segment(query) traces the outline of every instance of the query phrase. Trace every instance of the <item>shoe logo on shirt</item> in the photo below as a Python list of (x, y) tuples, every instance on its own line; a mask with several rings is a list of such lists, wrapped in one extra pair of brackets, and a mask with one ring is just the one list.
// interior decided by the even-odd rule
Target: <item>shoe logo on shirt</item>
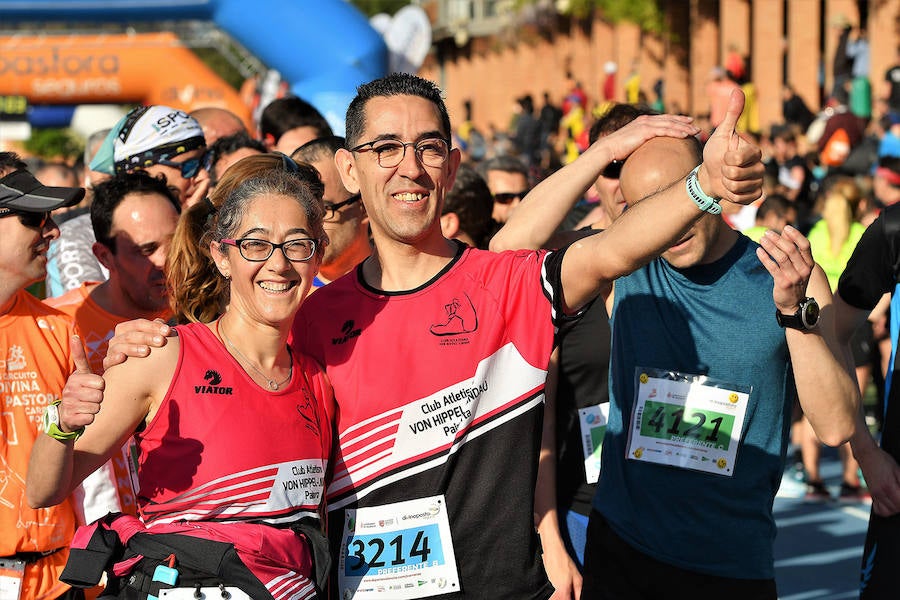
[(0, 360), (0, 365), (4, 366), (7, 371), (18, 371), (26, 368), (27, 364), (23, 348), (18, 345), (14, 345), (10, 347), (9, 346), (5, 360)]
[(338, 337), (332, 338), (332, 345), (340, 345), (345, 343), (352, 339), (361, 335), (361, 328), (354, 328), (355, 324), (354, 320), (347, 320), (341, 328), (342, 337)]
[(209, 385), (195, 385), (194, 388), (195, 394), (233, 395), (233, 387), (221, 386), (217, 385), (222, 382), (222, 378), (219, 372), (211, 369), (206, 371), (206, 372), (203, 378)]
[(445, 314), (437, 323), (430, 325), (430, 331), (433, 335), (441, 337), (471, 333), (477, 330), (478, 320), (474, 305), (467, 294), (463, 294), (463, 300), (455, 297), (448, 303), (444, 305)]

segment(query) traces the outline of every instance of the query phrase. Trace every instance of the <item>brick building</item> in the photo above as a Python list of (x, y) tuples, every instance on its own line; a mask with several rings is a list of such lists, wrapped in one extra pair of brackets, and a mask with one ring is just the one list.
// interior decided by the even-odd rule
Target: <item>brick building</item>
[(439, 83), (446, 92), (448, 107), (457, 123), (463, 116), (463, 101), (471, 99), (474, 123), (484, 131), (491, 125), (504, 130), (510, 120), (514, 98), (530, 92), (539, 107), (544, 90), (558, 103), (566, 90), (565, 75), (568, 70), (580, 82), (592, 101), (597, 101), (605, 78), (603, 64), (610, 60), (618, 64), (616, 100), (624, 101), (624, 82), (632, 70), (640, 76), (641, 88), (651, 98), (654, 81), (664, 79), (666, 106), (694, 115), (708, 112), (704, 88), (711, 68), (723, 64), (729, 47), (750, 58), (750, 74), (758, 94), (760, 123), (762, 130), (781, 120), (781, 92), (784, 81), (791, 84), (814, 111), (821, 107), (822, 90), (831, 90), (831, 66), (840, 29), (833, 24), (840, 20), (867, 24), (871, 53), (870, 78), (875, 98), (882, 92), (884, 71), (897, 60), (900, 0), (659, 0), (666, 29), (662, 34), (649, 33), (628, 22), (609, 23), (598, 14), (580, 20), (558, 16), (551, 1), (539, 0), (523, 11), (514, 11), (510, 0), (420, 0), (433, 22), (434, 48), (419, 73)]

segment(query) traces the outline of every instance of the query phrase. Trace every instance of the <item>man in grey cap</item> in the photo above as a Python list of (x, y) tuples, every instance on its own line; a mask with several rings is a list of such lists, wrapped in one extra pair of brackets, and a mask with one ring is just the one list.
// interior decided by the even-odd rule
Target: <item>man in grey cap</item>
[[(19, 587), (21, 599), (48, 598), (83, 598), (82, 590), (73, 590), (59, 581), (76, 524), (72, 503), (68, 501), (49, 509), (34, 510), (26, 505), (24, 485), (31, 447), (41, 430), (41, 412), (58, 400), (71, 368), (69, 338), (74, 330), (71, 318), (45, 305), (25, 291), (26, 286), (44, 279), (47, 248), (60, 232), (49, 214), (55, 209), (76, 204), (85, 196), (82, 188), (46, 187), (25, 170), (25, 165), (15, 153), (0, 152), (0, 401), (3, 407), (3, 433), (0, 437), (0, 529), (0, 557), (5, 567), (6, 584)], [(52, 435), (54, 430), (48, 425), (47, 431)]]

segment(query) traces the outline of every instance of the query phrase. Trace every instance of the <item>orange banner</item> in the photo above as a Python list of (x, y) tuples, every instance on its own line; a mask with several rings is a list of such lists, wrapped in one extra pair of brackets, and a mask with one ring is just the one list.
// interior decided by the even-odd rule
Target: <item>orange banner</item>
[(127, 35), (85, 35), (29, 37), (11, 36), (0, 37), (0, 95), (23, 95), (31, 104), (128, 103), (161, 104), (188, 111), (202, 107), (223, 107), (233, 112), (250, 125), (250, 111), (237, 92), (208, 67), (171, 32)]

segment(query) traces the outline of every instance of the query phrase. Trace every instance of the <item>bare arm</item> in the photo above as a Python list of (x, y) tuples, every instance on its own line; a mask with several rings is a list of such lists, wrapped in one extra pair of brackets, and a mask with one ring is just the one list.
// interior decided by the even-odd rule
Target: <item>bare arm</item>
[[(566, 252), (562, 265), (562, 284), (565, 307), (570, 311), (578, 310), (600, 293), (607, 295), (614, 280), (641, 267), (672, 245), (701, 217), (706, 215), (688, 195), (683, 177), (674, 183), (633, 205), (605, 231), (572, 244)], [(734, 132), (734, 127), (743, 109), (744, 95), (736, 89), (732, 94), (726, 118), (706, 144), (698, 174), (699, 184), (706, 194), (741, 204), (748, 204), (761, 196), (763, 169), (760, 150)]]
[(785, 334), (792, 363), (799, 400), (804, 412), (817, 435), (826, 445), (837, 446), (849, 440), (855, 429), (856, 414), (859, 406), (859, 390), (855, 378), (851, 377), (835, 328), (835, 311), (829, 286), (824, 272), (812, 259), (808, 240), (793, 227), (787, 226), (781, 235), (769, 230), (760, 241), (762, 248), (757, 250), (758, 258), (774, 278), (773, 299), (777, 309), (784, 314), (793, 314), (804, 297), (810, 296), (815, 298), (821, 310), (818, 328), (808, 331), (786, 328)]
[(160, 389), (167, 386), (175, 367), (178, 355), (178, 342), (153, 352), (147, 360), (136, 361), (107, 370), (103, 377), (92, 374), (79, 338), (72, 338), (72, 350), (77, 370), (68, 378), (59, 407), (60, 423), (62, 431), (73, 431), (85, 426), (84, 434), (76, 441), (60, 441), (43, 434), (38, 436), (31, 453), (27, 482), (27, 502), (36, 507), (53, 505), (63, 501), (81, 481), (110, 459), (133, 433), (139, 424), (150, 415), (155, 401), (162, 396)]
[(542, 441), (535, 495), (535, 525), (541, 540), (543, 551), (543, 562), (549, 578), (556, 590), (551, 600), (579, 600), (581, 593), (582, 577), (564, 545), (559, 527), (559, 518), (556, 500), (557, 496), (556, 473), (557, 447), (555, 431), (556, 425), (556, 396), (558, 373), (559, 348), (551, 355), (545, 391), (545, 399)]
[[(854, 433), (850, 439), (853, 454), (859, 463), (864, 475), (873, 500), (873, 509), (876, 514), (885, 517), (900, 513), (900, 467), (890, 454), (880, 448), (870, 433), (862, 411), (858, 410), (856, 416)], [(837, 292), (833, 301), (838, 341), (844, 346), (849, 361), (849, 340), (858, 327), (869, 317), (884, 311), (884, 302), (880, 302), (872, 312), (848, 305)]]
[(534, 249), (544, 247), (576, 203), (581, 199), (606, 166), (615, 159), (622, 160), (647, 140), (660, 136), (683, 138), (699, 132), (688, 117), (669, 115), (644, 115), (614, 133), (596, 140), (578, 159), (549, 176), (537, 185), (522, 201), (503, 228), (492, 239), (489, 246), (492, 251), (527, 248)]

